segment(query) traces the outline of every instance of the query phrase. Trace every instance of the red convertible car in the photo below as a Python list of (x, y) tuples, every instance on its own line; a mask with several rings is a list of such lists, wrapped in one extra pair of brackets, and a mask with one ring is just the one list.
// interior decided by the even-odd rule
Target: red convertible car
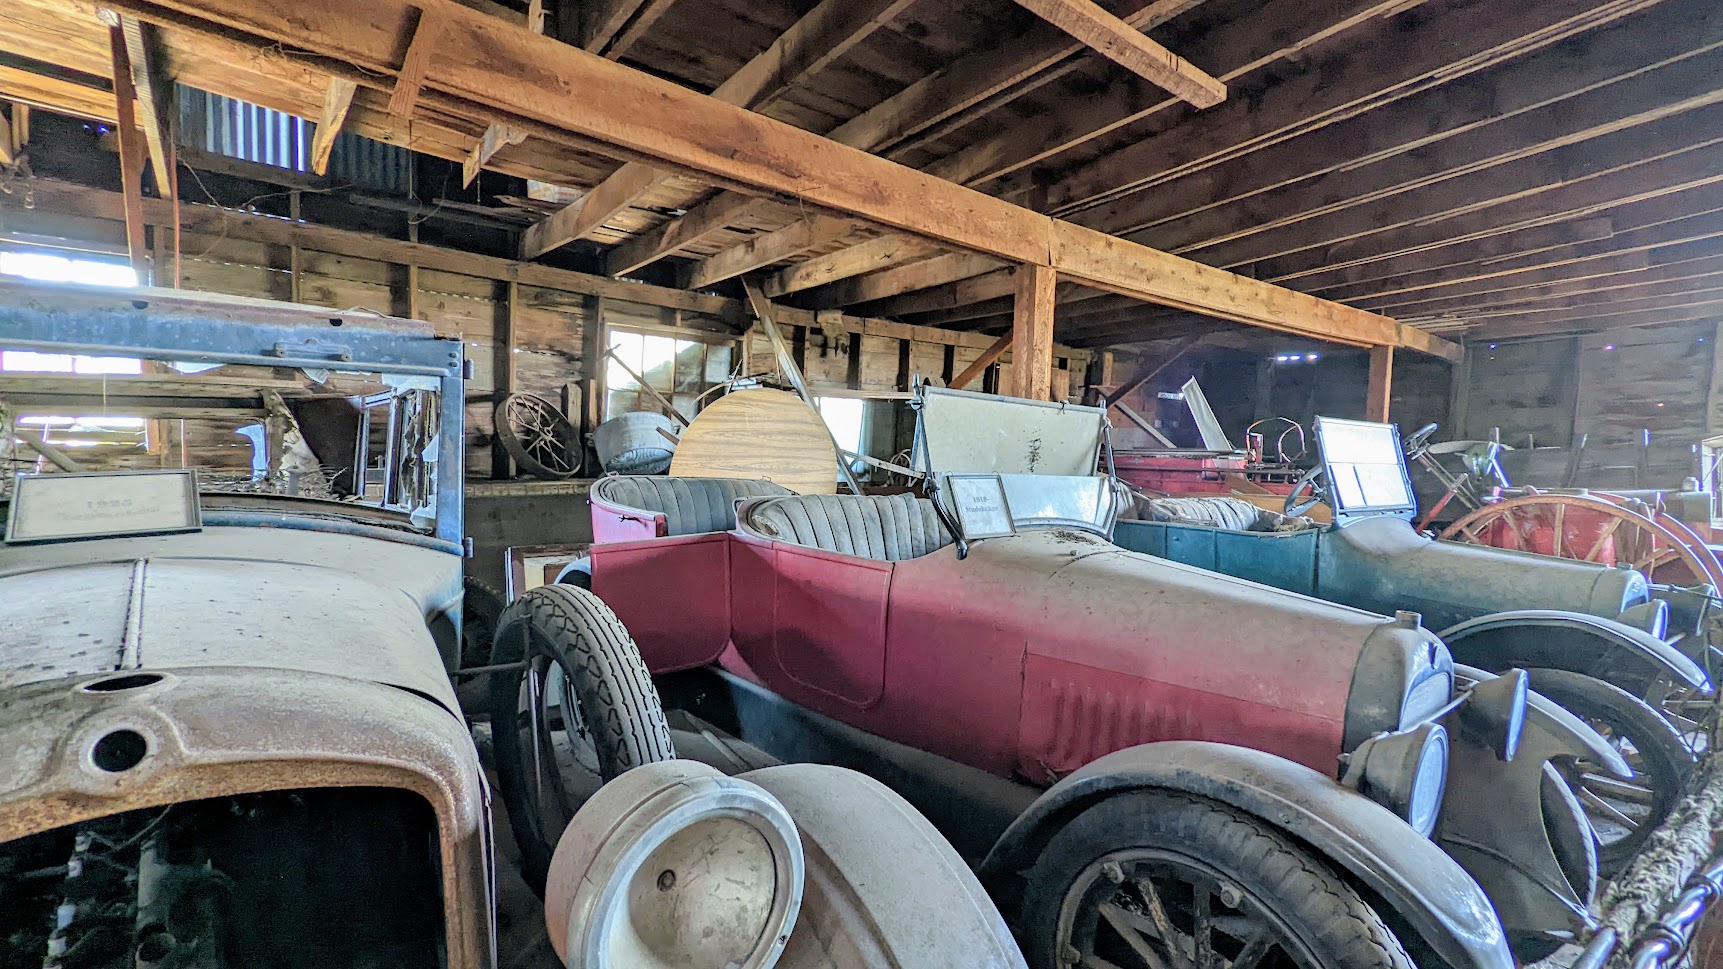
[[(932, 790), (959, 807), (922, 806), (960, 847), (982, 845), (979, 870), (1022, 929), (1027, 959), (1036, 967), (1257, 965), (1497, 967), (1543, 954), (1588, 928), (1597, 872), (1592, 834), (1554, 762), (1580, 758), (1627, 777), (1621, 757), (1578, 720), (1526, 690), (1525, 677), (1456, 669), (1444, 645), (1410, 612), (1387, 618), (1122, 550), (1106, 539), (1122, 499), (1112, 477), (1093, 473), (1106, 441), (1100, 410), (929, 389), (918, 400), (917, 456), (934, 497), (789, 495), (766, 483), (650, 478), (608, 478), (593, 489), (596, 546), (570, 577), (602, 600), (591, 636), (632, 637), (671, 704), (684, 693), (670, 673), (720, 667), (735, 688), (724, 727), (780, 756), (828, 759), (867, 769), (915, 800)], [(528, 656), (530, 675), (494, 688), (493, 723), (521, 726), (499, 734), (499, 761), (516, 831), (554, 833), (567, 811), (545, 792), (572, 791), (571, 773), (632, 735), (595, 679), (531, 664), (532, 626), (511, 647), (506, 614), (498, 646)], [(986, 826), (1009, 803), (1003, 832)]]

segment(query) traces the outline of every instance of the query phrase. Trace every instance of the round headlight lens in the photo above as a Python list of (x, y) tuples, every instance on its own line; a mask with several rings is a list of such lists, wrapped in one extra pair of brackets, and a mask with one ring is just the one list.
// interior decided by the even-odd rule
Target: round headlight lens
[(1430, 732), (1419, 755), (1407, 803), (1406, 820), (1421, 834), (1429, 836), (1434, 830), (1445, 790), (1449, 753), (1447, 732), (1438, 728)]

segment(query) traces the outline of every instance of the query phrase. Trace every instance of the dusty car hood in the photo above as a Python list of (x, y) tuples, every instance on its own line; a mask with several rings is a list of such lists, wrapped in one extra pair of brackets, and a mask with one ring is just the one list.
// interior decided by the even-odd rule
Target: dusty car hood
[(0, 687), (119, 669), (267, 668), (325, 673), (396, 686), (430, 697), (454, 712), (458, 707), (426, 619), (459, 594), (459, 558), (444, 553), (341, 535), (240, 528), (210, 529), (201, 534), (0, 549)]
[(1022, 590), (1038, 590), (1036, 606), (1043, 614), (1029, 643), (1029, 653), (1179, 684), (1190, 689), (1267, 704), (1336, 721), (1342, 720), (1355, 663), (1367, 637), (1386, 621), (1382, 616), (1124, 550), (1098, 537), (1066, 529), (1036, 529), (1013, 537), (976, 542), (970, 554), (970, 568), (1039, 572), (1039, 583), (1016, 582), (1018, 603), (1023, 603)]

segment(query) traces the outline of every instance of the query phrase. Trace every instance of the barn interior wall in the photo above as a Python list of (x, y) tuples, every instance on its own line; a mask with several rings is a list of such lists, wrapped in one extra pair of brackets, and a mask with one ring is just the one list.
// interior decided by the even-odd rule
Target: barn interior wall
[(1571, 448), (1583, 438), (1574, 484), (1595, 487), (1676, 486), (1696, 471), (1696, 445), (1723, 426), (1716, 377), (1719, 321), (1698, 321), (1654, 327), (1605, 331), (1550, 339), (1471, 343), (1468, 382), (1460, 411), (1462, 438), (1485, 439), (1498, 429), (1502, 442), (1522, 452), (1509, 455), (1507, 467), (1518, 483), (1547, 486), (1559, 485), (1572, 458)]

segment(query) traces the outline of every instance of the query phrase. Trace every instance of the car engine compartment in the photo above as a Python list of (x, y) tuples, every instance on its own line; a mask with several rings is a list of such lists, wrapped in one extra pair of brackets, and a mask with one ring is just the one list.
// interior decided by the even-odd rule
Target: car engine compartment
[(281, 791), (178, 803), (73, 824), (0, 845), (0, 966), (51, 969), (385, 969), (444, 965), (444, 913), (436, 819), (430, 804), (408, 792), (384, 789), (350, 788)]

